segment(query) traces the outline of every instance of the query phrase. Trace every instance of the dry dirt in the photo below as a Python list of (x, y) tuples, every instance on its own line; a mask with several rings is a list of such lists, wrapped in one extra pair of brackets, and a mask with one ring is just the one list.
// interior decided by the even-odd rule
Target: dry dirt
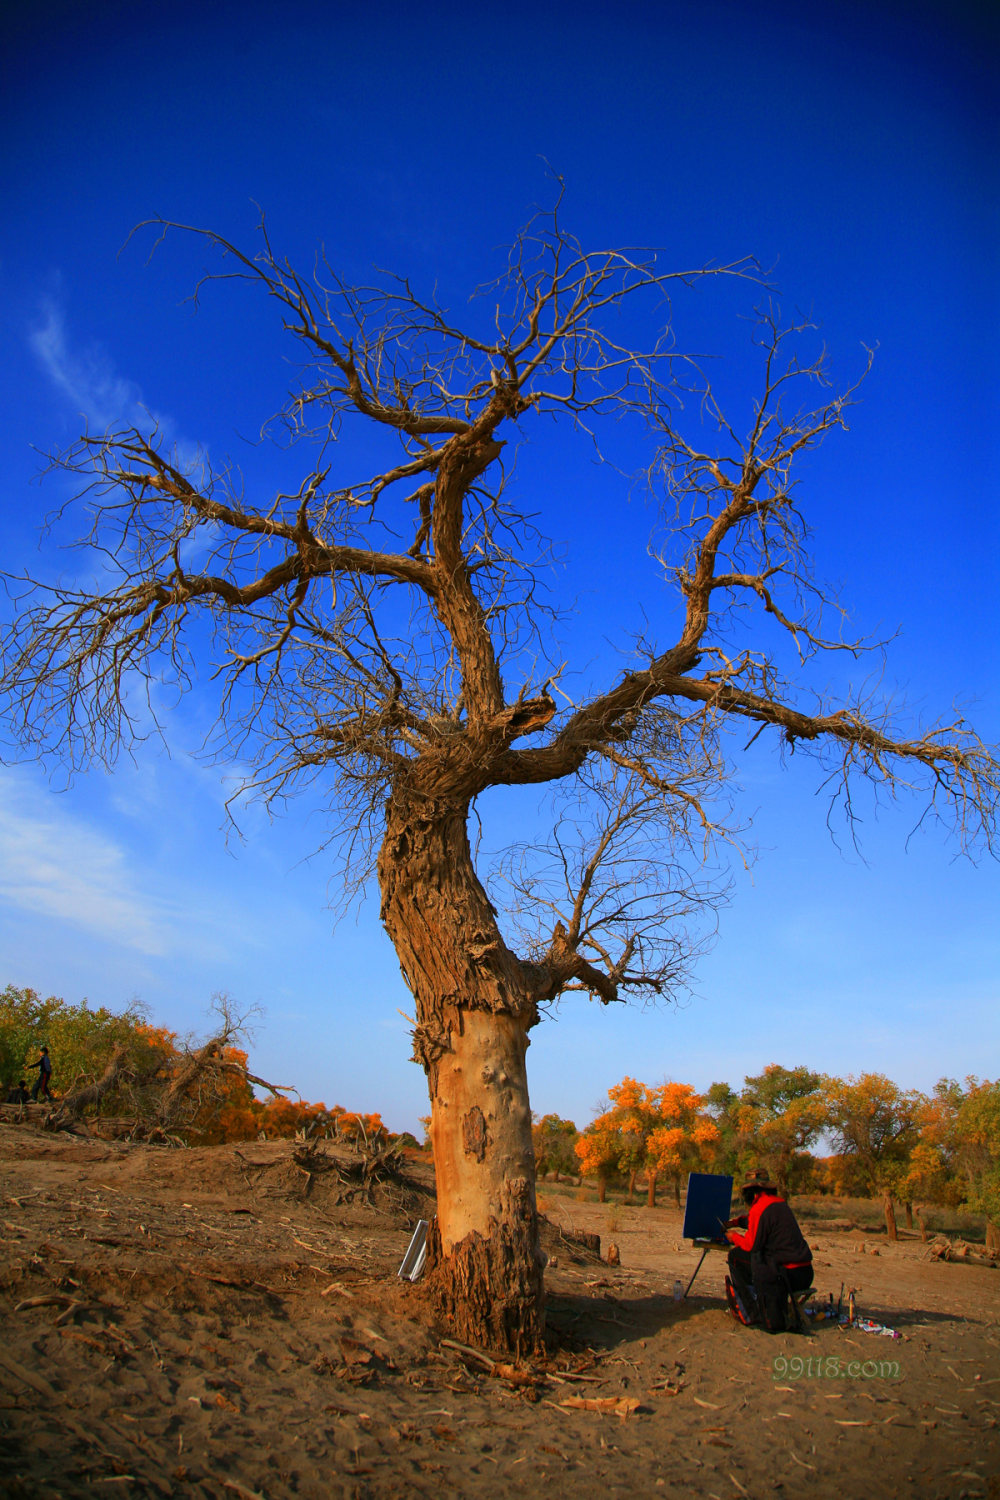
[[(899, 1341), (817, 1322), (807, 1336), (771, 1336), (736, 1325), (723, 1308), (724, 1257), (712, 1252), (686, 1301), (676, 1305), (669, 1293), (677, 1276), (687, 1280), (697, 1263), (673, 1207), (617, 1209), (618, 1222), (608, 1235), (607, 1208), (546, 1186), (549, 1312), (554, 1347), (548, 1361), (505, 1378), (445, 1343), (449, 1331), (428, 1325), (419, 1289), (395, 1278), (413, 1222), (431, 1209), (429, 1169), (415, 1162), (404, 1185), (377, 1190), (369, 1204), (330, 1171), (306, 1175), (285, 1143), (184, 1151), (86, 1141), (0, 1124), (3, 1343), (0, 1347), (0, 1491), (5, 1497), (148, 1496), (267, 1497), (549, 1496), (810, 1497), (1000, 1497), (1000, 1269), (927, 1261), (916, 1237), (890, 1247), (881, 1238), (805, 1225), (816, 1252), (818, 1292), (856, 1286), (861, 1311), (899, 1330)], [(622, 1267), (612, 1270), (558, 1231), (597, 1231), (620, 1246)], [(565, 1403), (582, 1400), (617, 1404), (622, 1415)]]

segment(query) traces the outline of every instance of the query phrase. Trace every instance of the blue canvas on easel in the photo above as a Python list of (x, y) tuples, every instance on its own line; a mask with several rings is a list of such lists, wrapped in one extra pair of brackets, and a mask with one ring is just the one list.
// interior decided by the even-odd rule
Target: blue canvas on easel
[(723, 1226), (730, 1217), (733, 1183), (733, 1176), (701, 1173), (690, 1173), (688, 1179), (682, 1236), (694, 1240), (719, 1240), (724, 1234)]

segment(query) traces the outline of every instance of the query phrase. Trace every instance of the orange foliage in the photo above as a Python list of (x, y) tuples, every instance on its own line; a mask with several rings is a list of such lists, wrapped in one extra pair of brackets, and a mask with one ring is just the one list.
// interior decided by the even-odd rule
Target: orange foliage
[(719, 1130), (715, 1123), (702, 1112), (705, 1101), (689, 1084), (669, 1083), (654, 1091), (658, 1115), (665, 1123), (651, 1131), (647, 1144), (647, 1167), (649, 1171), (674, 1177), (702, 1166), (708, 1150), (719, 1140)]
[(583, 1174), (606, 1179), (617, 1170), (629, 1173), (631, 1179), (643, 1169), (652, 1180), (661, 1172), (678, 1180), (683, 1172), (697, 1169), (719, 1138), (718, 1126), (702, 1111), (705, 1101), (690, 1085), (672, 1082), (650, 1087), (628, 1076), (608, 1091), (612, 1107), (594, 1121), (575, 1144)]
[(621, 1143), (618, 1130), (609, 1111), (592, 1122), (575, 1143), (575, 1152), (580, 1161), (582, 1175), (606, 1179), (616, 1172), (621, 1152)]
[(378, 1112), (357, 1114), (341, 1110), (339, 1106), (334, 1106), (337, 1117), (337, 1133), (341, 1138), (357, 1144), (365, 1143), (371, 1145), (384, 1143), (388, 1138), (388, 1132)]
[[(253, 1110), (255, 1101), (251, 1085), (241, 1073), (222, 1071), (213, 1075), (210, 1087), (185, 1130), (187, 1141), (193, 1145), (215, 1145), (234, 1140), (252, 1139), (255, 1133), (253, 1126)], [(245, 1072), (248, 1064), (248, 1055), (243, 1049), (227, 1045), (222, 1050), (220, 1056), (222, 1062), (232, 1064)]]
[(278, 1098), (255, 1106), (255, 1122), (254, 1135), (262, 1135), (269, 1139), (288, 1139), (304, 1133), (309, 1138), (337, 1138), (353, 1144), (382, 1144), (388, 1139), (388, 1132), (379, 1113), (348, 1112), (340, 1104), (328, 1109), (325, 1104)]

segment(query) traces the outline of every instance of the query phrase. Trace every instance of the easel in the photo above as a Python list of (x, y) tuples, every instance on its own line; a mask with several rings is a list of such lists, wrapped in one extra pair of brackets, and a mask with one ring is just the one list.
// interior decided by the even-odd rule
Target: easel
[(694, 1247), (702, 1247), (702, 1254), (684, 1293), (686, 1299), (707, 1255), (711, 1249), (728, 1249), (728, 1243), (720, 1236), (730, 1215), (733, 1183), (733, 1176), (718, 1174), (690, 1173), (688, 1179), (682, 1237), (691, 1239)]
[(703, 1248), (701, 1256), (684, 1292), (684, 1298), (686, 1298), (700, 1270), (705, 1258), (711, 1250), (728, 1250), (730, 1243), (716, 1240), (714, 1241), (694, 1241), (693, 1245), (696, 1249), (700, 1244)]

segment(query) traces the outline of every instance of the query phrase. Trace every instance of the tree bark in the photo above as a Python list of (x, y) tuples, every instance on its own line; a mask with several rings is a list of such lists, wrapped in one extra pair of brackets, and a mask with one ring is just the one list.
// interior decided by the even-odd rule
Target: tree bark
[(188, 1091), (214, 1060), (219, 1057), (227, 1040), (227, 1035), (212, 1038), (196, 1051), (185, 1055), (161, 1097), (156, 1113), (156, 1127), (165, 1131), (174, 1125), (186, 1099)]
[(431, 1137), (437, 1185), (437, 1216), (429, 1236), (427, 1285), (440, 1314), (460, 1341), (521, 1356), (540, 1348), (544, 1329), (544, 1295), (535, 1192), (535, 1168), (525, 1062), (529, 1028), (538, 1019), (527, 976), (501, 938), (492, 909), (474, 871), (466, 831), (466, 804), (429, 799), (391, 804), (379, 864), (383, 919), (417, 1007), (413, 1057), (426, 1069), (431, 1105)]
[(985, 1247), (987, 1255), (992, 1258), (1000, 1257), (1000, 1225), (991, 1219), (987, 1217), (986, 1226)]
[(115, 1085), (127, 1070), (127, 1060), (125, 1048), (116, 1046), (107, 1064), (103, 1075), (92, 1083), (69, 1093), (61, 1101), (58, 1109), (51, 1115), (48, 1123), (52, 1129), (62, 1128), (71, 1121), (81, 1117), (85, 1109), (98, 1103)]
[(682, 1203), (681, 1194), (681, 1180), (680, 1176), (676, 1175), (672, 1179), (673, 1190), (674, 1192), (675, 1206), (679, 1209)]
[(657, 1177), (655, 1173), (650, 1172), (647, 1176), (647, 1206), (651, 1208), (656, 1207), (656, 1195)]
[(913, 1207), (911, 1202), (905, 1202), (904, 1207), (906, 1222), (907, 1230), (913, 1230)]
[(890, 1241), (897, 1241), (898, 1236), (893, 1199), (890, 1193), (883, 1193), (883, 1205), (887, 1236)]
[(598, 1201), (602, 1203), (606, 1202), (607, 1184), (605, 1177), (600, 1177), (598, 1180)]
[(629, 1173), (627, 1192), (627, 1201), (632, 1204), (634, 1197), (637, 1174), (637, 1170), (633, 1169)]

